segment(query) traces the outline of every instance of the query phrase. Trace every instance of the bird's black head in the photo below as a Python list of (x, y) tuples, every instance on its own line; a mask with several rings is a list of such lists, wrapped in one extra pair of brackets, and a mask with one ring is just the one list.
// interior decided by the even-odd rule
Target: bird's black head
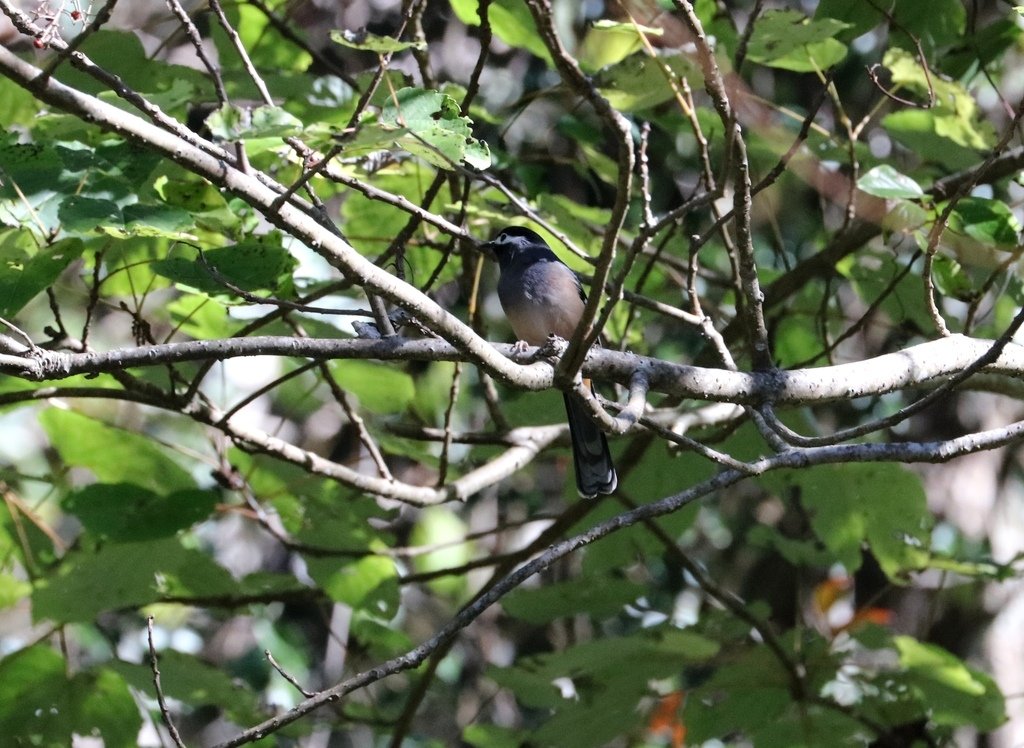
[(484, 251), (495, 258), (502, 266), (516, 259), (539, 258), (548, 256), (555, 257), (549, 246), (537, 232), (522, 226), (511, 226), (503, 229), (492, 239), (481, 246)]

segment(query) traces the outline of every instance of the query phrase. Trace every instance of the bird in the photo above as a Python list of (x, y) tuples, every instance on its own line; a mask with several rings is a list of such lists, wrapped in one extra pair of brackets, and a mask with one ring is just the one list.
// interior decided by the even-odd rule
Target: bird
[[(514, 333), (520, 341), (536, 346), (543, 345), (552, 334), (567, 340), (573, 337), (583, 313), (586, 297), (578, 275), (562, 262), (538, 233), (523, 226), (511, 226), (501, 230), (489, 241), (482, 245), (482, 250), (497, 260), (500, 272), (497, 287), (500, 302)], [(563, 393), (569, 428), (577, 487), (581, 497), (588, 499), (615, 491), (618, 480), (605, 435), (588, 413), (584, 404), (567, 393)], [(593, 393), (591, 380), (584, 380), (584, 386)]]

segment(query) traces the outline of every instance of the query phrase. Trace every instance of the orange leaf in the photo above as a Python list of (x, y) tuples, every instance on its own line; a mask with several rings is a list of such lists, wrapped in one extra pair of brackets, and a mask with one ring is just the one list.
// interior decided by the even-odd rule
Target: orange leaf
[(661, 698), (657, 707), (653, 711), (648, 726), (648, 730), (655, 735), (670, 737), (672, 748), (683, 748), (686, 732), (679, 711), (684, 701), (685, 691), (678, 690), (668, 694)]

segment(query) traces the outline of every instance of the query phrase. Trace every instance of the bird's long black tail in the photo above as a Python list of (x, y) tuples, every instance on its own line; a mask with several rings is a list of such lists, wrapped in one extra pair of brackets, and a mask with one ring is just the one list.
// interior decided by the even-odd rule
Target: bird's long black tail
[(611, 494), (617, 486), (617, 474), (613, 464), (605, 435), (591, 418), (583, 404), (575, 400), (573, 396), (565, 392), (564, 397), (570, 431), (576, 479), (579, 493), (584, 498), (593, 498), (600, 494)]

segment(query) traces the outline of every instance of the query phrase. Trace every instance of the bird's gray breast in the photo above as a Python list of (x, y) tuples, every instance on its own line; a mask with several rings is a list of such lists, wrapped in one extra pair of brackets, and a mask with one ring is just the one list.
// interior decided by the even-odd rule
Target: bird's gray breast
[(499, 299), (513, 329), (518, 338), (534, 345), (542, 345), (550, 335), (554, 334), (567, 339), (571, 337), (582, 314), (583, 302), (580, 296), (578, 283), (572, 271), (560, 262), (540, 261), (524, 266), (513, 265), (503, 270), (498, 283)]

